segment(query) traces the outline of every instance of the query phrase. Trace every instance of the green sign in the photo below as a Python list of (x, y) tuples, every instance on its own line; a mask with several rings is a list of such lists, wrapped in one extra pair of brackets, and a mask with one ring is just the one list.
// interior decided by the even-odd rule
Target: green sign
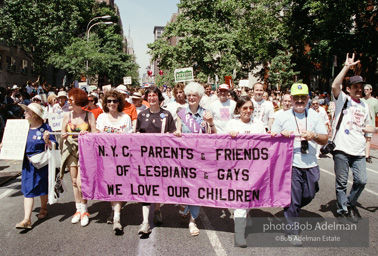
[(193, 72), (193, 68), (184, 68), (182, 69), (176, 69), (174, 73), (176, 83), (179, 82), (191, 81), (194, 80)]

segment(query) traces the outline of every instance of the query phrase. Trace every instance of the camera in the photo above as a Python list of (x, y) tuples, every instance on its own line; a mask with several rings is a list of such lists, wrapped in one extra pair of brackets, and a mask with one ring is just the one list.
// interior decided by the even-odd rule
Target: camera
[(309, 152), (309, 148), (308, 141), (306, 140), (302, 140), (301, 143), (301, 153), (304, 154), (308, 154)]

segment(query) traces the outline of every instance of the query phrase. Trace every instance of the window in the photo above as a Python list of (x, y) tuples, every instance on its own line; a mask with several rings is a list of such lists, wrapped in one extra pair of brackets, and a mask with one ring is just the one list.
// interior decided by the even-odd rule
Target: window
[(26, 60), (22, 60), (21, 73), (26, 74), (28, 73), (27, 66), (28, 68), (28, 61)]
[(16, 64), (16, 59), (13, 57), (11, 57), (11, 70), (15, 72), (16, 72), (17, 65)]
[(10, 56), (6, 56), (6, 62), (7, 70), (11, 70), (11, 57)]

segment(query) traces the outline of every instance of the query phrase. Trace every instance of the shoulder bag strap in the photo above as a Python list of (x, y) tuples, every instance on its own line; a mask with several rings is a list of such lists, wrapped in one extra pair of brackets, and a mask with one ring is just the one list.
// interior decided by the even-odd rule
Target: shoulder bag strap
[(336, 130), (333, 138), (332, 141), (334, 141), (336, 134), (340, 127), (344, 114), (344, 110), (346, 109), (348, 101), (348, 99), (346, 99), (346, 101), (341, 111), (340, 116), (340, 117), (336, 126)]

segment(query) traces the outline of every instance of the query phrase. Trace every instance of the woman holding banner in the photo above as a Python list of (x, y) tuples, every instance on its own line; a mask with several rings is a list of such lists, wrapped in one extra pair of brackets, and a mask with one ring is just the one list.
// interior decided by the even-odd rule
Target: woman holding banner
[(76, 206), (76, 212), (70, 222), (74, 224), (80, 222), (83, 227), (89, 224), (89, 214), (87, 210), (87, 200), (82, 198), (81, 184), (80, 175), (78, 147), (78, 135), (68, 135), (67, 132), (84, 134), (90, 131), (96, 131), (95, 120), (93, 113), (81, 109), (88, 104), (88, 98), (86, 93), (82, 90), (78, 88), (74, 88), (68, 92), (69, 111), (65, 115), (62, 122), (62, 133), (61, 137), (63, 141), (62, 158), (61, 162), (60, 177), (63, 178), (65, 167), (68, 165), (71, 177)]
[[(252, 100), (247, 96), (243, 96), (238, 99), (235, 110), (234, 115), (240, 115), (239, 119), (233, 119), (228, 122), (225, 128), (225, 131), (230, 134), (233, 139), (239, 134), (263, 134), (267, 132), (264, 127), (264, 123), (260, 120), (253, 118), (253, 114), (254, 108)], [(246, 247), (247, 245), (245, 238), (245, 229), (247, 225), (247, 218), (249, 210), (245, 209), (235, 209), (234, 214), (235, 233), (235, 237), (236, 245), (240, 247)]]
[(22, 166), (22, 170), (21, 191), (24, 195), (24, 220), (16, 224), (17, 229), (32, 229), (31, 218), (34, 202), (34, 197), (40, 196), (41, 202), (41, 207), (38, 215), (38, 219), (45, 219), (47, 215), (48, 189), (48, 165), (38, 168), (33, 165), (29, 158), (45, 151), (46, 149), (46, 144), (51, 150), (52, 146), (52, 142), (56, 144), (55, 136), (47, 134), (51, 129), (49, 125), (43, 122), (43, 110), (41, 105), (37, 103), (32, 103), (27, 106), (22, 104), (19, 105), (25, 110), (25, 118), (30, 122), (30, 127), (27, 139), (25, 154)]
[[(159, 107), (164, 100), (164, 98), (160, 90), (156, 87), (152, 87), (147, 90), (146, 94), (148, 103), (149, 103), (151, 107), (139, 113), (137, 119), (136, 132), (141, 133), (173, 133), (176, 129), (174, 121), (172, 116), (170, 112)], [(148, 219), (150, 207), (150, 203), (143, 203), (142, 209), (143, 217), (143, 222), (140, 227), (138, 234), (147, 234), (151, 233), (150, 226), (148, 222)], [(155, 204), (154, 221), (155, 224), (163, 224), (162, 216), (160, 210), (160, 204)]]
[[(122, 112), (124, 108), (125, 104), (125, 100), (122, 94), (115, 90), (110, 90), (105, 93), (103, 104), (103, 108), (104, 112), (98, 116), (96, 127), (99, 132), (114, 133), (125, 133), (132, 132), (132, 125), (131, 118), (126, 114)], [(121, 212), (122, 202), (111, 202), (112, 209), (112, 213), (106, 222), (110, 224), (113, 223), (113, 230), (117, 233), (122, 231), (122, 226), (120, 222), (120, 218)]]
[[(182, 133), (216, 133), (216, 128), (213, 122), (213, 118), (210, 112), (206, 110), (199, 106), (200, 101), (204, 93), (204, 88), (201, 84), (194, 82), (190, 82), (184, 89), (185, 94), (188, 101), (188, 107), (179, 109), (177, 113), (177, 130), (175, 131), (175, 135), (180, 137)], [(191, 235), (195, 236), (199, 235), (199, 230), (196, 225), (195, 221), (199, 214), (200, 206), (184, 205), (180, 205), (179, 213), (181, 217), (185, 218), (190, 211), (191, 217), (190, 215), (189, 230)]]

